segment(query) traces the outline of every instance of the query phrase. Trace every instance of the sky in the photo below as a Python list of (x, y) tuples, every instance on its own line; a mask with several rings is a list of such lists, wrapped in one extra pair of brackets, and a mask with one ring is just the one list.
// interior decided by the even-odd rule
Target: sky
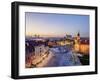
[(26, 36), (34, 36), (35, 34), (46, 37), (62, 37), (66, 35), (67, 34), (71, 34), (69, 35), (75, 36), (79, 31), (81, 36), (82, 37), (89, 37), (89, 16), (87, 15), (83, 15), (67, 14), (63, 14), (47, 13), (39, 13), (29, 12), (25, 12), (25, 18), (26, 26), (25, 24), (26, 28)]

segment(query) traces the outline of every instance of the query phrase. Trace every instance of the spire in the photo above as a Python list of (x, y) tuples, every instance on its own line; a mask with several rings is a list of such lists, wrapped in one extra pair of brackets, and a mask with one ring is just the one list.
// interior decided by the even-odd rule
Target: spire
[(78, 32), (77, 36), (80, 36), (80, 33)]

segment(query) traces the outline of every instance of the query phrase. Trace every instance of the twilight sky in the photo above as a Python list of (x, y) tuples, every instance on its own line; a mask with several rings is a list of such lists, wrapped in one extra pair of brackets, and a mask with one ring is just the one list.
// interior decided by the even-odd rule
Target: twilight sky
[(80, 32), (80, 35), (83, 37), (89, 37), (89, 16), (87, 15), (81, 15), (65, 14), (58, 14), (42, 13), (27, 12), (25, 13), (26, 21), (26, 36), (31, 36), (37, 34), (41, 36), (61, 36), (59, 37), (64, 36), (67, 34), (71, 34), (70, 35), (74, 36), (78, 33), (76, 32)]

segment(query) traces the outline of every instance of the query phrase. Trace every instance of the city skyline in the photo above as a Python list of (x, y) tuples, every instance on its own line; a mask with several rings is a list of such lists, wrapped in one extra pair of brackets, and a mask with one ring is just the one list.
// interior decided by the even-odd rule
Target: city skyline
[(74, 36), (78, 33), (76, 32), (80, 32), (82, 38), (83, 37), (89, 37), (89, 16), (87, 15), (82, 15), (66, 14), (57, 14), (51, 13), (53, 14), (49, 13), (38, 13), (26, 12), (25, 14), (26, 18), (25, 16), (26, 20), (25, 19), (26, 23), (26, 36), (32, 36), (37, 34), (38, 35), (46, 37), (58, 36), (59, 37), (66, 36), (64, 35), (69, 34), (73, 36)]

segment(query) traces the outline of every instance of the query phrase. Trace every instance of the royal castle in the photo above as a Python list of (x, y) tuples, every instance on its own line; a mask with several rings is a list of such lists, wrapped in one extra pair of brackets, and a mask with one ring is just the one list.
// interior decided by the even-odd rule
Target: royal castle
[(78, 32), (76, 37), (74, 39), (74, 44), (75, 42), (74, 47), (75, 52), (81, 53), (84, 54), (89, 54), (89, 38), (81, 37), (80, 38), (80, 33)]

